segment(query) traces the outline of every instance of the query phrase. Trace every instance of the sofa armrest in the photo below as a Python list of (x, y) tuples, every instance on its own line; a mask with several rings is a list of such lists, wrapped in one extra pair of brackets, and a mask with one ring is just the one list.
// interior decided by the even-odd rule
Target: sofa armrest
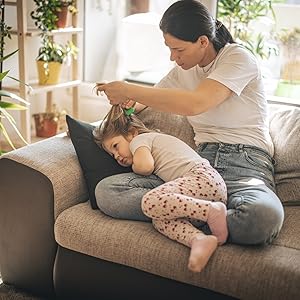
[[(35, 170), (41, 173), (49, 179), (53, 187), (53, 193), (54, 219), (56, 219), (59, 214), (66, 209), (77, 204), (88, 200), (88, 193), (81, 168), (73, 146), (69, 137), (62, 133), (61, 135), (36, 143), (27, 146), (11, 152), (1, 157), (1, 159), (9, 159)], [(17, 171), (11, 178), (11, 187), (16, 188), (19, 181), (23, 179), (19, 177)]]
[(57, 246), (54, 236), (54, 223), (57, 216), (64, 210), (79, 203), (88, 200), (88, 195), (81, 169), (71, 141), (67, 136), (60, 135), (13, 151), (1, 157), (0, 162), (1, 177), (0, 184), (0, 271), (4, 282), (9, 283), (33, 292), (48, 295), (53, 294), (53, 269)]

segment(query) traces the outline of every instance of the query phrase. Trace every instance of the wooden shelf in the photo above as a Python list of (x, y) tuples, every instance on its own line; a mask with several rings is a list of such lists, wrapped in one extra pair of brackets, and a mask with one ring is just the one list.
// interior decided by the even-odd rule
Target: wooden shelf
[[(70, 88), (75, 87), (80, 85), (82, 81), (80, 80), (74, 80), (72, 81), (62, 82), (57, 84), (47, 85), (40, 85), (36, 82), (29, 83), (30, 87), (31, 85), (31, 90), (29, 87), (27, 90), (27, 94), (30, 95), (35, 95), (40, 93), (53, 91), (57, 89)], [(5, 86), (4, 89), (8, 91), (17, 92), (19, 91), (19, 86)]]
[[(49, 34), (51, 36), (58, 35), (73, 34), (77, 34), (83, 32), (83, 28), (76, 27), (66, 27), (68, 28), (63, 28), (55, 30), (50, 31)], [(28, 29), (25, 33), (26, 36), (31, 37), (39, 36), (42, 32), (40, 30), (32, 28), (33, 29), (28, 28)], [(11, 30), (10, 33), (14, 35), (18, 34), (17, 30)]]
[(5, 1), (5, 5), (12, 6), (16, 6), (17, 5), (16, 1)]
[[(27, 26), (28, 10), (27, 5), (29, 1), (21, 0), (9, 1), (9, 0), (4, 3), (16, 7), (17, 20), (17, 29), (11, 31), (11, 34), (17, 34), (19, 53), (18, 51), (19, 71), (19, 80), (30, 84), (31, 88), (21, 85), (7, 86), (6, 89), (18, 93), (20, 97), (30, 102), (30, 97), (42, 93), (46, 93), (46, 111), (50, 111), (53, 106), (52, 96), (54, 91), (58, 89), (72, 88), (72, 114), (74, 117), (78, 117), (79, 109), (79, 86), (81, 82), (79, 71), (78, 61), (73, 59), (71, 64), (72, 72), (69, 77), (67, 82), (62, 82), (52, 85), (40, 85), (36, 82), (30, 82), (29, 80), (31, 68), (33, 62), (28, 62), (28, 54), (31, 37), (37, 37), (42, 33), (41, 30), (33, 28)], [(62, 28), (52, 31), (48, 33), (53, 36), (70, 34), (73, 43), (78, 47), (78, 34), (82, 33), (83, 29), (78, 26), (78, 15), (71, 15), (70, 27)], [(20, 131), (24, 138), (30, 143), (32, 138), (32, 134), (31, 121), (32, 119), (30, 107), (28, 109), (20, 112)], [(75, 6), (77, 6), (77, 1), (75, 0)]]

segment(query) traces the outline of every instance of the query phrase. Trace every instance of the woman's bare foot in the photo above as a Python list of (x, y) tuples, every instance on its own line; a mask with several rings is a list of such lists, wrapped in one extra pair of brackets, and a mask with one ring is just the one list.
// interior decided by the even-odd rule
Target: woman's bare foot
[(216, 249), (217, 247), (218, 241), (216, 237), (212, 235), (208, 235), (200, 234), (193, 239), (191, 243), (191, 250), (188, 265), (188, 267), (191, 271), (196, 272), (201, 272)]
[(218, 244), (221, 245), (225, 243), (228, 237), (228, 232), (226, 216), (227, 218), (227, 209), (225, 205), (221, 202), (211, 202), (207, 220), (207, 224), (208, 224), (212, 234), (217, 237), (218, 241)]

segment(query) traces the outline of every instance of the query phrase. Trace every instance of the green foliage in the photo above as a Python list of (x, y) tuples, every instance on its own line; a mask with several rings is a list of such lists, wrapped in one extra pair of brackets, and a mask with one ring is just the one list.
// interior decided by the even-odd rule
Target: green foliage
[(270, 39), (270, 33), (256, 33), (250, 25), (253, 20), (268, 16), (275, 21), (274, 13), (272, 7), (272, 1), (268, 0), (218, 0), (218, 17), (227, 27), (236, 41), (244, 46), (255, 54), (262, 58), (268, 58), (272, 52), (278, 55), (278, 50), (276, 46), (267, 42), (267, 39)]
[(44, 32), (46, 31), (50, 31), (56, 29), (57, 29), (57, 27), (56, 23), (58, 19), (57, 14), (57, 12), (61, 11), (62, 6), (66, 6), (68, 7), (70, 12), (74, 14), (75, 13), (77, 13), (77, 10), (74, 4), (75, 4), (73, 0), (34, 0), (34, 1), (36, 5), (36, 9), (30, 13), (31, 18), (35, 21), (35, 25), (41, 30)]
[(49, 36), (45, 35), (42, 41), (42, 45), (39, 49), (37, 60), (48, 62), (56, 62), (63, 63), (67, 58), (72, 56), (75, 58), (77, 57), (78, 49), (71, 41), (68, 41), (64, 46), (60, 44), (56, 43), (49, 38)]
[[(7, 130), (2, 122), (3, 119), (6, 119), (10, 124), (13, 128), (22, 141), (26, 144), (28, 143), (25, 140), (22, 136), (17, 127), (16, 122), (12, 116), (8, 111), (11, 110), (25, 110), (29, 104), (28, 102), (18, 96), (14, 94), (1, 89), (0, 92), (0, 130), (7, 141), (12, 148), (15, 149), (14, 145), (10, 138)], [(22, 103), (23, 105), (11, 102), (4, 101), (3, 102), (2, 97), (10, 99), (16, 100)], [(1, 57), (0, 63), (7, 59), (16, 53), (19, 50), (17, 50), (4, 57)], [(1, 81), (6, 77), (9, 72), (9, 70), (0, 73), (0, 81)], [(0, 156), (2, 153), (2, 151), (0, 151)], [(13, 79), (15, 79), (9, 76), (7, 76)]]
[(37, 60), (41, 60), (47, 62), (53, 61), (62, 63), (69, 55), (76, 57), (78, 50), (72, 42), (68, 42), (65, 46), (54, 42), (49, 36), (48, 32), (52, 30), (57, 29), (56, 23), (58, 19), (57, 14), (63, 6), (68, 6), (70, 11), (74, 13), (77, 11), (74, 5), (75, 4), (73, 0), (34, 0), (36, 5), (36, 9), (30, 14), (36, 25), (42, 32), (41, 36), (42, 38), (42, 46), (39, 50)]
[(35, 24), (42, 32), (41, 36), (42, 38), (42, 45), (39, 49), (37, 60), (46, 62), (45, 67), (45, 73), (48, 74), (48, 62), (56, 62), (63, 63), (67, 58), (74, 57), (76, 60), (78, 49), (70, 40), (64, 45), (54, 42), (50, 35), (49, 36), (49, 31), (57, 29), (56, 22), (58, 19), (56, 13), (60, 11), (63, 6), (68, 6), (70, 11), (75, 14), (77, 11), (74, 5), (76, 3), (72, 0), (34, 0), (36, 5), (36, 9), (30, 13), (33, 20), (35, 20)]
[(13, 28), (9, 26), (4, 22), (2, 20), (2, 10), (0, 10), (0, 30), (1, 34), (0, 43), (0, 56), (2, 57), (4, 52), (4, 48), (5, 44), (4, 39), (6, 37), (10, 39), (11, 39), (10, 30)]

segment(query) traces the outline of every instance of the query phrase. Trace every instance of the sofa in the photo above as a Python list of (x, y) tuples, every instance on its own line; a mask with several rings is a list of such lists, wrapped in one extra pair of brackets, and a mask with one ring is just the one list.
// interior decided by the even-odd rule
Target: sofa
[[(91, 209), (86, 179), (71, 140), (66, 133), (29, 145), (8, 153), (0, 158), (0, 270), (4, 283), (10, 284), (38, 296), (53, 299), (148, 299), (238, 299), (300, 299), (300, 118), (300, 111), (299, 107), (282, 104), (270, 104), (270, 131), (275, 147), (275, 176), (277, 192), (283, 203), (285, 212), (285, 220), (280, 234), (270, 246), (245, 246), (230, 244), (218, 247), (205, 269), (200, 273), (191, 273), (187, 267), (189, 252), (188, 248), (167, 238), (156, 231), (149, 222), (115, 219), (103, 213), (98, 209)], [(194, 147), (192, 130), (184, 117), (157, 112), (150, 109), (143, 111), (140, 117), (148, 125), (152, 125), (164, 132), (177, 136)]]

